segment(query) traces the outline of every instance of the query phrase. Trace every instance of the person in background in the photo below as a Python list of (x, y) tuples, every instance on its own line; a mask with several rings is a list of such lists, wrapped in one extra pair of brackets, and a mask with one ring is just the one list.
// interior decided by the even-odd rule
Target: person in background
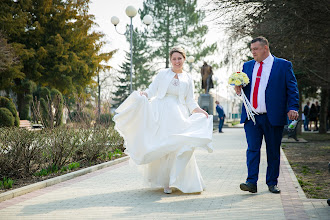
[(318, 124), (320, 116), (320, 106), (318, 101), (316, 101), (315, 104), (317, 112), (317, 115), (315, 125), (316, 127), (316, 131), (318, 131)]
[(305, 117), (304, 124), (304, 131), (309, 131), (309, 125), (308, 127), (309, 123), (309, 116), (310, 106), (310, 102), (308, 101), (306, 105), (304, 107), (303, 112)]
[(223, 133), (222, 128), (224, 123), (225, 115), (223, 108), (220, 104), (219, 101), (214, 102), (216, 103), (216, 110), (218, 114), (219, 120), (219, 133)]
[[(317, 128), (317, 109), (315, 104), (313, 103), (311, 106), (310, 110), (309, 115), (310, 126), (311, 130), (316, 130)], [(314, 121), (314, 129), (312, 129), (312, 125)]]

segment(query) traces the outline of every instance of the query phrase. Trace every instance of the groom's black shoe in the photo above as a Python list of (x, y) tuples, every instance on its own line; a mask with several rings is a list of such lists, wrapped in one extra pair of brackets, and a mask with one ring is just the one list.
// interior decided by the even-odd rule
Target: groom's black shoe
[(270, 192), (278, 194), (279, 192), (280, 194), (280, 189), (276, 186), (278, 185), (274, 185), (272, 186), (268, 186)]
[(247, 183), (241, 183), (240, 185), (240, 189), (244, 191), (248, 191), (252, 193), (256, 193), (257, 191), (257, 185), (249, 182), (245, 182)]

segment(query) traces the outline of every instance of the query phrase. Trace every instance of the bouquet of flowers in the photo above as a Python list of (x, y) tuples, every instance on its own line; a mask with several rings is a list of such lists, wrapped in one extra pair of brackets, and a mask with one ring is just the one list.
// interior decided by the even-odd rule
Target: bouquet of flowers
[[(235, 86), (244, 86), (244, 87), (249, 84), (250, 81), (246, 73), (242, 72), (234, 72), (229, 78), (229, 84)], [(251, 119), (254, 123), (255, 125), (255, 120), (254, 115), (257, 114), (258, 114), (255, 109), (251, 104), (247, 98), (242, 88), (241, 89), (241, 93), (239, 96), (242, 100), (246, 110), (248, 119), (249, 120)]]

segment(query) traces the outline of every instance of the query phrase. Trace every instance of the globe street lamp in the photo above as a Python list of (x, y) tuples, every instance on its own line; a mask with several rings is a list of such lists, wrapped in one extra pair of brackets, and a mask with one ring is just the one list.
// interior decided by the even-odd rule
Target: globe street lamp
[[(133, 44), (133, 26), (132, 21), (133, 17), (135, 17), (137, 13), (137, 10), (132, 6), (128, 6), (125, 11), (127, 16), (130, 17), (130, 55), (131, 59), (130, 64), (131, 62), (130, 69), (130, 93), (132, 93), (132, 81), (133, 63), (133, 50), (132, 52)], [(118, 17), (114, 16), (111, 19), (111, 23), (115, 26), (115, 30), (120, 34), (125, 36), (126, 32), (123, 34), (119, 33), (116, 28), (119, 22), (120, 21)], [(152, 23), (152, 17), (149, 15), (145, 15), (142, 22), (148, 26)]]
[(190, 56), (187, 58), (188, 64), (189, 62), (190, 72), (192, 71), (192, 64), (195, 60), (196, 59), (192, 56)]

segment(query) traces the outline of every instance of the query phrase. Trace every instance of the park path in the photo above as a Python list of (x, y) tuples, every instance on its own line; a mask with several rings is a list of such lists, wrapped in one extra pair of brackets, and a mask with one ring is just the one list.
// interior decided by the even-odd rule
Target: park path
[(270, 193), (265, 183), (266, 164), (265, 147), (263, 146), (258, 189), (258, 193), (252, 194), (240, 190), (238, 185), (246, 179), (245, 155), (246, 147), (244, 132), (243, 128), (225, 128), (222, 134), (214, 133), (213, 143), (215, 151), (210, 154), (203, 150), (196, 150), (196, 158), (206, 185), (206, 191), (196, 194), (184, 194), (178, 191), (169, 195), (163, 193), (161, 189), (151, 189), (143, 186), (143, 182), (135, 167), (130, 166), (128, 162), (125, 162), (36, 191), (0, 203), (0, 219), (130, 219), (275, 219), (329, 219), (330, 209), (326, 204), (326, 200), (313, 200), (307, 199), (299, 186), (295, 177), (284, 155), (281, 159), (281, 174), (279, 180), (279, 186), (283, 192), (279, 195)]

